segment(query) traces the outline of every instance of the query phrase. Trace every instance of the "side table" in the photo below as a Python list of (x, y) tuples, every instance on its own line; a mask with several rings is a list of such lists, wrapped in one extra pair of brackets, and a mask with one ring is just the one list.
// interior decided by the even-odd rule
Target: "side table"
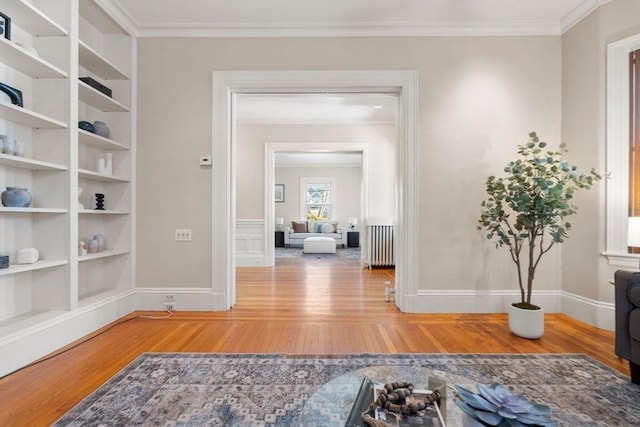
[(275, 231), (275, 247), (283, 248), (285, 247), (284, 238), (284, 231)]
[(359, 232), (357, 231), (348, 231), (347, 234), (347, 247), (351, 247), (355, 248), (359, 247)]

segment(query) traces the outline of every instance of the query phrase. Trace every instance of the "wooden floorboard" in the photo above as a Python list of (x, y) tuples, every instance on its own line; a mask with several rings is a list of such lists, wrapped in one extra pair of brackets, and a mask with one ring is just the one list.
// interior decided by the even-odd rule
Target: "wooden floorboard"
[(178, 312), (169, 318), (152, 320), (138, 317), (142, 314), (162, 315), (162, 313), (134, 313), (71, 346), (68, 350), (47, 360), (0, 379), (0, 426), (48, 426), (143, 352), (201, 352), (319, 354), (424, 352), (431, 353), (584, 353), (625, 374), (629, 375), (627, 363), (614, 355), (614, 333), (595, 328), (561, 314), (546, 314), (545, 335), (539, 340), (521, 339), (508, 332), (506, 314), (402, 314), (393, 303), (384, 302), (384, 281), (393, 279), (393, 269), (364, 269), (356, 262), (315, 260), (311, 262), (289, 260), (271, 268), (239, 268), (237, 272), (237, 301), (234, 308), (225, 312)]

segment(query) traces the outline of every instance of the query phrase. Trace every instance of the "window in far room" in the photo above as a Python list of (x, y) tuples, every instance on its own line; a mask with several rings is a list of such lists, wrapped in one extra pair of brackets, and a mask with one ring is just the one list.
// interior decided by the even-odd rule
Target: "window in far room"
[(335, 178), (316, 177), (312, 178), (301, 178), (301, 188), (303, 193), (301, 196), (301, 208), (303, 213), (303, 217), (310, 220), (326, 219), (326, 220), (335, 218), (336, 214), (335, 209), (335, 193), (336, 189), (335, 182)]

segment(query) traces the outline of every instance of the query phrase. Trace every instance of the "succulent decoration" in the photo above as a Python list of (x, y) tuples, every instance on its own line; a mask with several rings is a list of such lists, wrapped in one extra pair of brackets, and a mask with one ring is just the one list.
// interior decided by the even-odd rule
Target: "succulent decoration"
[(546, 143), (540, 140), (535, 132), (530, 132), (527, 144), (518, 146), (518, 153), (521, 158), (508, 164), (504, 169), (506, 178), (491, 176), (486, 180), (486, 191), (489, 197), (482, 202), (481, 216), (478, 222), (478, 230), (486, 230), (488, 239), (495, 239), (496, 247), (508, 247), (512, 261), (516, 264), (521, 295), (521, 302), (513, 305), (525, 309), (539, 309), (531, 303), (532, 288), (536, 270), (542, 256), (546, 253), (557, 243), (562, 243), (568, 236), (571, 225), (565, 218), (576, 213), (577, 208), (572, 202), (574, 194), (578, 189), (588, 189), (602, 178), (593, 168), (589, 173), (582, 173), (577, 166), (569, 164), (563, 157), (567, 152), (566, 145), (562, 143), (557, 151), (549, 150)]
[(522, 396), (512, 394), (505, 386), (495, 383), (488, 387), (483, 384), (477, 384), (478, 394), (458, 385), (455, 386), (457, 391), (455, 402), (474, 421), (470, 426), (487, 426), (508, 427), (531, 426), (559, 426), (558, 422), (550, 419), (551, 411), (549, 406), (538, 404)]

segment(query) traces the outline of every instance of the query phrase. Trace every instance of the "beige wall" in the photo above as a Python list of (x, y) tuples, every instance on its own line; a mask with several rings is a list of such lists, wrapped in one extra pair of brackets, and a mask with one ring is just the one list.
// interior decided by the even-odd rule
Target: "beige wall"
[[(213, 70), (315, 70), (410, 69), (419, 71), (418, 170), (419, 212), (417, 232), (419, 242), (418, 289), (514, 289), (513, 269), (505, 252), (497, 252), (475, 229), (486, 176), (499, 172), (516, 153), (516, 145), (525, 142), (529, 131), (536, 130), (552, 144), (559, 142), (561, 121), (561, 37), (399, 37), (394, 38), (288, 38), (284, 39), (220, 38), (152, 38), (139, 40), (139, 74), (137, 284), (141, 286), (208, 286), (210, 279), (210, 170), (197, 167), (197, 156), (211, 152), (211, 86)], [(540, 289), (559, 289), (559, 254), (552, 254), (542, 267)], [(173, 242), (173, 228), (193, 228), (194, 243), (186, 244)]]
[[(562, 88), (563, 92), (562, 125), (563, 140), (569, 145), (571, 159), (581, 165), (595, 167), (603, 173), (606, 169), (605, 159), (606, 121), (606, 56), (607, 44), (640, 33), (640, 0), (616, 0), (603, 5), (562, 36)], [(599, 301), (613, 303), (613, 288), (609, 283), (616, 268), (609, 266), (605, 257), (600, 255), (605, 249), (605, 183), (600, 183), (596, 189), (586, 193), (579, 194), (576, 200), (580, 207), (579, 213), (571, 222), (574, 227), (571, 238), (562, 247), (562, 283), (564, 291)]]

